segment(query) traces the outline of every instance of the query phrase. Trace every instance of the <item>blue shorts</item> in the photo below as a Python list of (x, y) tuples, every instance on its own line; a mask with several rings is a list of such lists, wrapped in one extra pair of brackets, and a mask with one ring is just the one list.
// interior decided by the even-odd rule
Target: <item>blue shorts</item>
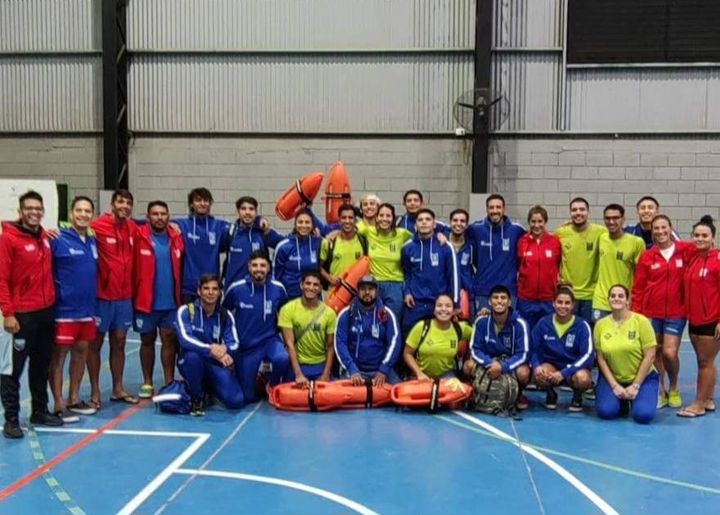
[(169, 310), (158, 310), (148, 314), (148, 313), (135, 312), (133, 327), (140, 334), (155, 333), (157, 329), (168, 329), (173, 330), (175, 326), (176, 315), (177, 311), (174, 309)]
[(655, 334), (659, 336), (662, 335), (667, 335), (681, 337), (683, 333), (686, 323), (686, 319), (671, 319), (665, 320), (655, 319), (651, 319), (651, 323), (653, 327)]
[(110, 301), (102, 299), (98, 299), (98, 320), (97, 329), (99, 334), (103, 334), (109, 331), (121, 331), (126, 332), (131, 327), (133, 319), (133, 311), (132, 302), (130, 299), (114, 301)]

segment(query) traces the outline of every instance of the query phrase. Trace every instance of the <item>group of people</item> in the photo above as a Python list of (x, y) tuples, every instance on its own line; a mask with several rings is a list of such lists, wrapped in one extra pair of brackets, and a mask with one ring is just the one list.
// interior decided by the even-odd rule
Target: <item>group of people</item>
[[(0, 355), (0, 392), (5, 413), (4, 436), (22, 438), (19, 420), (19, 379), (28, 358), (33, 424), (62, 425), (102, 408), (99, 382), (101, 345), (108, 333), (113, 401), (133, 404), (154, 394), (153, 373), (158, 336), (164, 383), (173, 382), (177, 366), (190, 391), (192, 415), (202, 415), (207, 393), (232, 409), (258, 399), (257, 376), (264, 363), (269, 365), (269, 385), (291, 380), (299, 384), (345, 375), (358, 385), (370, 379), (377, 386), (411, 376), (420, 380), (472, 375), (481, 366), (492, 377), (513, 374), (521, 389), (531, 383), (546, 391), (545, 407), (555, 409), (558, 402), (557, 386), (572, 389), (571, 411), (583, 410), (583, 393), (595, 395), (598, 416), (612, 419), (628, 411), (637, 422), (649, 423), (662, 406), (680, 407), (678, 350), (686, 321), (698, 362), (697, 398), (677, 414), (693, 418), (714, 410), (715, 360), (720, 345), (720, 256), (714, 247), (715, 227), (708, 216), (693, 226), (692, 242), (681, 242), (654, 197), (643, 197), (637, 204), (639, 224), (624, 227), (624, 207), (612, 203), (603, 210), (604, 227), (589, 222), (589, 202), (579, 197), (570, 202), (570, 221), (549, 233), (547, 211), (540, 205), (529, 209), (527, 230), (506, 217), (504, 197), (495, 193), (486, 199), (487, 217), (471, 224), (467, 210), (454, 209), (447, 224), (438, 221), (417, 189), (404, 193), (404, 215), (374, 195), (363, 195), (359, 207), (341, 206), (338, 224), (326, 225), (308, 209), (297, 214), (291, 234), (283, 236), (258, 214), (258, 200), (245, 195), (236, 201), (237, 221), (230, 222), (211, 216), (212, 192), (198, 187), (188, 194), (189, 216), (173, 218), (165, 201), (149, 202), (144, 220), (132, 219), (133, 197), (126, 189), (113, 192), (109, 211), (96, 218), (94, 202), (83, 195), (72, 200), (68, 225), (56, 231), (43, 229), (44, 199), (34, 191), (19, 197), (19, 220), (3, 223), (0, 238), (0, 310), (12, 342)], [(360, 279), (354, 300), (338, 314), (323, 303), (323, 290), (341, 285), (343, 274), (364, 255), (370, 259), (370, 273)], [(123, 385), (126, 334), (132, 325), (139, 334), (143, 384), (135, 397)], [(87, 367), (91, 389), (88, 401), (80, 399), (80, 382)], [(63, 395), (63, 372), (67, 353), (70, 357), (68, 396)], [(458, 319), (461, 296), (470, 300), (464, 321)], [(47, 379), (55, 401), (53, 412), (48, 411)], [(527, 408), (527, 398), (520, 394), (517, 408)], [(596, 386), (591, 375), (595, 362), (599, 370)]]

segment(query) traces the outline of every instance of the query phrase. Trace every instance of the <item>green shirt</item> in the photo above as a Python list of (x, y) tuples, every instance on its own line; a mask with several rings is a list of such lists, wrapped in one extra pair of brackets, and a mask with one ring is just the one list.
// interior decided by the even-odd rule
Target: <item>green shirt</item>
[(553, 324), (556, 331), (558, 338), (562, 338), (563, 336), (572, 325), (576, 319), (573, 315), (568, 322), (564, 323), (559, 322), (555, 316), (553, 316)]
[(635, 267), (645, 249), (645, 242), (639, 237), (625, 233), (619, 238), (611, 239), (608, 233), (604, 233), (599, 240), (598, 275), (598, 280), (593, 297), (592, 308), (601, 310), (610, 311), (608, 299), (609, 289), (616, 284), (621, 284), (631, 291), (633, 283)]
[(591, 224), (583, 231), (577, 231), (573, 224), (568, 224), (556, 229), (555, 234), (560, 240), (562, 248), (562, 255), (560, 273), (561, 282), (571, 284), (577, 300), (592, 300), (597, 280), (598, 242), (601, 235), (607, 232), (605, 227), (595, 224)]
[[(327, 354), (326, 341), (327, 336), (335, 333), (336, 313), (321, 302), (313, 311), (303, 305), (301, 297), (284, 304), (279, 313), (278, 324), (280, 328), (292, 329), (295, 337), (295, 346), (299, 364), (311, 365), (325, 363)], [(322, 314), (318, 316), (318, 310), (323, 310)], [(306, 329), (312, 322), (312, 328)], [(297, 341), (297, 337), (302, 335), (301, 339)]]
[[(344, 239), (339, 233), (334, 242), (332, 257), (332, 262), (330, 263), (329, 272), (331, 276), (339, 277), (346, 271), (359, 259), (364, 255), (363, 247), (356, 233), (352, 239), (348, 240)], [(330, 240), (323, 240), (321, 245), (320, 254), (320, 260), (323, 264), (327, 260), (330, 248)]]
[[(406, 340), (406, 345), (417, 350), (416, 359), (421, 370), (431, 378), (437, 378), (448, 372), (455, 370), (459, 342), (455, 328), (451, 325), (448, 329), (443, 330), (436, 326), (436, 322), (432, 321), (426, 337), (420, 346), (420, 340), (424, 327), (424, 320), (414, 325)], [(462, 340), (469, 341), (472, 335), (472, 329), (470, 325), (464, 322), (459, 323), (462, 333)]]
[(646, 317), (634, 312), (629, 319), (620, 324), (616, 323), (610, 315), (601, 319), (595, 324), (594, 333), (595, 350), (602, 355), (616, 380), (623, 385), (631, 384), (636, 377), (646, 349), (656, 346), (656, 337), (650, 322)]
[(379, 234), (376, 228), (367, 226), (358, 228), (359, 233), (366, 237), (368, 241), (368, 255), (370, 258), (370, 273), (374, 276), (377, 281), (386, 282), (402, 282), (404, 278), (401, 261), (403, 245), (414, 236), (411, 232), (402, 228), (396, 228), (387, 235), (383, 235)]

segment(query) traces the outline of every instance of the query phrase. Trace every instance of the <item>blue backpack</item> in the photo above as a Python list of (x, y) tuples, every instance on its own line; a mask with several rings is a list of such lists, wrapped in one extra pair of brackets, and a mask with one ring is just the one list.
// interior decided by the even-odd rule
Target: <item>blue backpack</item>
[(175, 380), (164, 386), (159, 390), (158, 394), (153, 397), (153, 401), (161, 412), (173, 414), (189, 414), (191, 410), (191, 399), (186, 382), (181, 380)]

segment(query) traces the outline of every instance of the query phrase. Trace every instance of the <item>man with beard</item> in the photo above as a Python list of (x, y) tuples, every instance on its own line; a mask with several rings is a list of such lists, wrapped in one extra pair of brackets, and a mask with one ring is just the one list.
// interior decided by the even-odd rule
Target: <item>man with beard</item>
[(342, 368), (346, 370), (354, 385), (360, 385), (366, 380), (372, 380), (374, 386), (378, 387), (387, 382), (394, 384), (400, 380), (394, 368), (402, 349), (402, 342), (398, 341), (399, 335), (396, 317), (377, 297), (378, 285), (373, 275), (364, 275), (358, 283), (358, 295), (349, 306), (342, 310), (338, 316), (335, 333), (335, 352)]
[(320, 251), (320, 273), (330, 286), (336, 286), (340, 284), (340, 278), (358, 259), (367, 254), (368, 246), (366, 238), (358, 233), (356, 225), (356, 215), (354, 207), (346, 204), (339, 207), (340, 231), (335, 238), (323, 240)]
[[(469, 239), (466, 232), (469, 222), (469, 213), (463, 209), (456, 209), (450, 213), (450, 226), (451, 230), (449, 241), (455, 252), (458, 273), (460, 284), (460, 289), (465, 291), (469, 297), (472, 305), (474, 301), (472, 293), (473, 285), (475, 278), (475, 259), (476, 251), (473, 241)], [(473, 310), (471, 306), (471, 316)]]
[(140, 357), (143, 381), (139, 394), (139, 398), (150, 398), (153, 394), (153, 371), (155, 359), (155, 342), (159, 331), (161, 342), (161, 359), (164, 375), (164, 385), (174, 380), (175, 359), (177, 350), (177, 343), (174, 326), (177, 307), (181, 304), (181, 275), (184, 246), (181, 234), (173, 228), (168, 227), (169, 217), (169, 208), (165, 202), (157, 200), (148, 203), (147, 214), (148, 223), (139, 228), (134, 247), (134, 292), (133, 301), (135, 313), (135, 329), (141, 336)]
[(236, 375), (243, 391), (245, 402), (254, 402), (257, 398), (255, 388), (256, 378), (260, 364), (265, 361), (271, 363), (272, 371), (268, 381), (270, 385), (278, 385), (287, 374), (289, 363), (289, 357), (279, 333), (277, 325), (280, 308), (288, 301), (288, 295), (282, 283), (270, 279), (271, 265), (270, 260), (264, 252), (259, 250), (252, 253), (248, 264), (249, 276), (230, 285), (227, 289), (223, 303), (224, 307), (231, 311), (235, 317), (240, 345), (237, 352), (233, 353)]

